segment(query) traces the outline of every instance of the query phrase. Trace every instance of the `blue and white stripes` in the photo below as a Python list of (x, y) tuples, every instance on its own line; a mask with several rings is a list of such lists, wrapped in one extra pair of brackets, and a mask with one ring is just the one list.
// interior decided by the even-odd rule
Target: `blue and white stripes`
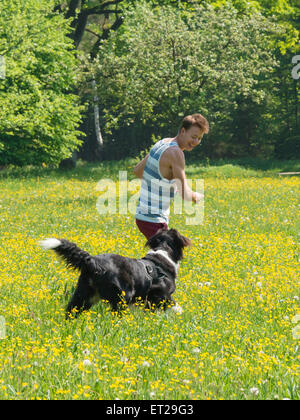
[(160, 158), (165, 151), (170, 147), (178, 146), (177, 142), (166, 142), (163, 140), (157, 142), (150, 151), (144, 170), (141, 186), (140, 196), (135, 216), (137, 219), (157, 223), (168, 223), (170, 211), (170, 206), (174, 198), (176, 191), (176, 187), (175, 180), (168, 180), (161, 175), (159, 167)]

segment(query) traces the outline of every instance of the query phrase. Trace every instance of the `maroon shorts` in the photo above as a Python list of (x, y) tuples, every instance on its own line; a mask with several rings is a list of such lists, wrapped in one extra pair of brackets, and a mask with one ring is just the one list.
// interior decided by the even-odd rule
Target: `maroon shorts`
[(141, 233), (148, 239), (157, 233), (158, 230), (163, 229), (168, 229), (168, 225), (165, 223), (156, 223), (144, 221), (137, 219), (136, 220), (136, 224)]

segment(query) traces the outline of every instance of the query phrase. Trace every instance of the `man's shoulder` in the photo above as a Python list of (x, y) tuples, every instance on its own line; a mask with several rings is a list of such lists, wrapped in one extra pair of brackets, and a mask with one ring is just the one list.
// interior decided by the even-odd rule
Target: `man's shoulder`
[(166, 157), (167, 157), (172, 160), (177, 160), (184, 161), (185, 159), (183, 151), (177, 146), (174, 145), (174, 146), (168, 148), (165, 152)]

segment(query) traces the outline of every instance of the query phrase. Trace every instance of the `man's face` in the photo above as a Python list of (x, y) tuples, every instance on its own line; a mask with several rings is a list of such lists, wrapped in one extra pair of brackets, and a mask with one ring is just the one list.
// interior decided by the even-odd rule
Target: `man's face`
[(201, 143), (202, 138), (204, 134), (203, 130), (202, 130), (197, 126), (192, 126), (188, 129), (182, 128), (181, 131), (182, 146), (184, 150), (191, 151), (198, 145)]

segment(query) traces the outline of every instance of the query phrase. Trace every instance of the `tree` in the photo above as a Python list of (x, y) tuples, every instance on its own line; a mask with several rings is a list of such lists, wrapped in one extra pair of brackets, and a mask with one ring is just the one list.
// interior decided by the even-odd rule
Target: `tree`
[[(145, 3), (141, 3), (127, 13), (124, 23), (118, 32), (111, 33), (109, 39), (102, 43), (93, 71), (96, 75), (98, 91), (103, 103), (102, 111), (105, 117), (105, 126), (110, 129), (141, 121), (146, 124), (153, 121), (159, 126), (177, 127), (182, 117), (187, 114), (200, 111), (209, 119), (213, 127), (213, 132), (218, 133), (218, 126), (229, 124), (232, 120), (232, 113), (239, 105), (241, 98), (259, 104), (265, 99), (266, 93), (260, 82), (273, 71), (277, 63), (270, 49), (272, 38), (275, 34), (279, 36), (282, 31), (271, 20), (264, 17), (258, 12), (254, 12), (250, 15), (240, 14), (234, 8), (225, 6), (218, 10), (211, 7), (194, 6), (195, 9), (183, 14), (171, 7), (164, 7), (153, 9)], [(231, 141), (231, 132), (223, 133), (223, 140)]]
[(70, 29), (65, 19), (53, 12), (54, 5), (52, 0), (44, 0), (37, 2), (33, 0), (3, 0), (0, 4), (0, 54), (5, 58), (6, 68), (6, 77), (0, 81), (0, 160), (1, 164), (13, 163), (18, 165), (44, 163), (58, 164), (62, 159), (69, 156), (80, 144), (78, 127), (82, 108), (79, 104), (79, 98), (71, 92), (78, 82), (77, 61), (72, 50), (72, 44), (68, 36)]
[[(119, 30), (124, 20), (124, 14), (128, 8), (140, 3), (136, 0), (70, 0), (66, 1), (56, 0), (55, 10), (59, 11), (65, 18), (69, 20), (72, 28), (70, 37), (73, 41), (75, 49), (83, 52), (86, 60), (92, 62), (97, 56), (102, 42), (108, 38), (111, 32)], [(89, 105), (84, 117), (82, 128), (86, 134), (86, 138), (81, 151), (81, 156), (87, 160), (101, 160), (103, 148), (103, 140), (100, 128), (99, 107), (101, 100), (98, 96), (95, 87), (95, 80), (93, 75), (91, 74), (87, 81), (86, 89), (83, 95)], [(151, 7), (170, 5), (177, 7), (182, 4), (189, 4), (189, 0), (147, 0)], [(65, 161), (68, 164), (70, 160)]]

